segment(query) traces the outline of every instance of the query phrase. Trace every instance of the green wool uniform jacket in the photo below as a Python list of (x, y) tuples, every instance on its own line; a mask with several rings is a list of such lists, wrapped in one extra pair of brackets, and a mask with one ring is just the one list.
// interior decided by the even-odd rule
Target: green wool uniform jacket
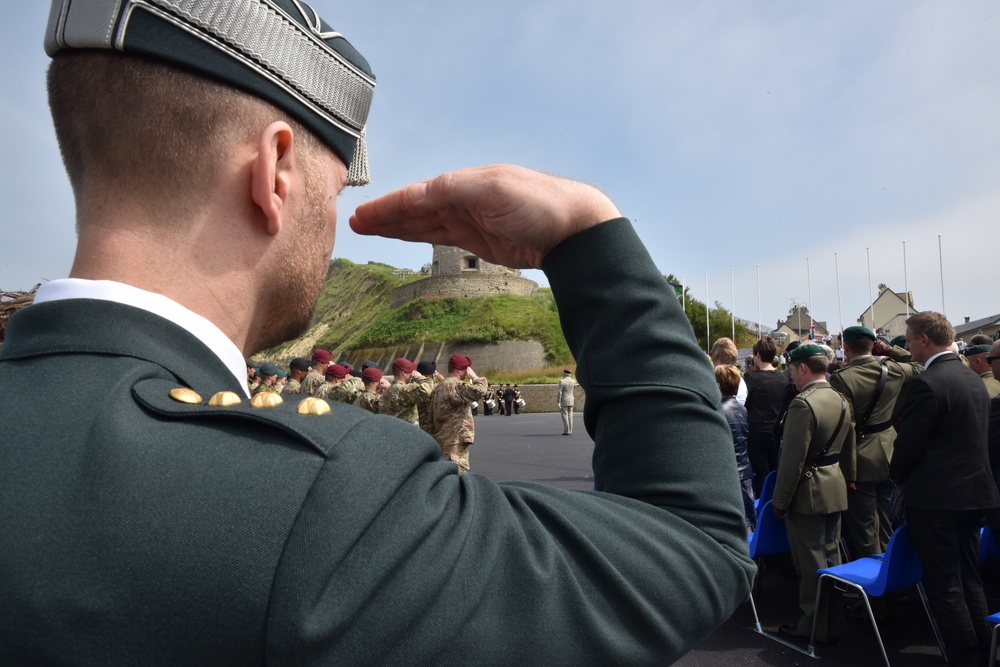
[[(847, 482), (855, 479), (855, 438), (851, 423), (851, 408), (848, 402), (840, 431), (836, 431), (843, 407), (843, 397), (825, 381), (819, 381), (805, 387), (791, 402), (785, 421), (782, 445), (772, 503), (774, 507), (801, 514), (828, 514), (847, 510)], [(832, 442), (821, 459), (817, 458), (832, 437)], [(833, 461), (826, 464), (823, 459)]]
[[(914, 372), (911, 364), (902, 365), (888, 359), (884, 363), (872, 355), (853, 359), (848, 366), (832, 373), (829, 381), (831, 386), (848, 400), (853, 408), (851, 426), (856, 434), (856, 482), (876, 482), (890, 480), (889, 465), (892, 457), (896, 431), (891, 425), (895, 405), (905, 382)], [(886, 370), (886, 381), (878, 401), (864, 425), (871, 429), (886, 428), (877, 433), (867, 431), (862, 437), (857, 436), (857, 424), (867, 413), (877, 390), (883, 365)], [(916, 366), (917, 372), (923, 367)]]
[[(626, 220), (618, 219), (581, 232), (553, 251), (544, 263), (588, 400), (584, 420), (594, 441), (595, 492), (572, 492), (529, 483), (498, 484), (475, 473), (460, 477), (430, 436), (404, 422), (335, 402), (323, 416), (298, 415), (298, 397), (275, 408), (209, 407), (207, 398), (219, 390), (241, 391), (238, 382), (206, 347), (180, 327), (144, 311), (99, 300), (56, 301), (29, 306), (12, 317), (0, 365), (0, 664), (147, 665), (431, 665), (668, 664), (706, 636), (746, 598), (756, 570), (749, 558), (732, 444), (714, 377), (675, 298)], [(186, 405), (169, 397), (170, 389), (184, 386), (200, 394), (202, 402)]]

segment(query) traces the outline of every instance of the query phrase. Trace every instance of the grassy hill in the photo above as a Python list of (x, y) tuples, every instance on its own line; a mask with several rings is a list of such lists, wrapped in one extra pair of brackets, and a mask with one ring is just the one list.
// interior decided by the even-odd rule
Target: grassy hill
[(536, 340), (542, 343), (548, 359), (555, 364), (568, 363), (572, 358), (562, 335), (553, 297), (547, 288), (530, 297), (503, 295), (468, 298), (418, 299), (394, 311), (389, 306), (393, 288), (426, 277), (421, 275), (396, 276), (394, 267), (379, 263), (357, 264), (343, 258), (331, 261), (323, 291), (318, 300), (311, 328), (302, 338), (288, 342), (263, 353), (266, 358), (308, 357), (314, 348), (328, 349), (336, 356), (345, 349), (390, 346), (402, 343), (435, 342), (443, 343), (492, 342), (515, 340)]

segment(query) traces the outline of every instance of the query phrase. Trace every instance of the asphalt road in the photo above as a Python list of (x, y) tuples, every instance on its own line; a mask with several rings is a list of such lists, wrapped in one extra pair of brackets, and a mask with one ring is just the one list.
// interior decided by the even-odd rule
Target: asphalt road
[[(470, 451), (471, 471), (498, 481), (533, 481), (561, 488), (586, 491), (593, 489), (592, 457), (593, 443), (584, 429), (581, 415), (577, 413), (573, 436), (561, 436), (561, 419), (558, 413), (505, 416), (476, 416), (476, 443)], [(815, 648), (819, 661), (754, 631), (754, 620), (751, 606), (745, 603), (719, 628), (676, 664), (686, 667), (698, 667), (710, 665), (832, 666), (859, 667), (884, 664), (868, 618), (847, 617), (840, 644)], [(909, 594), (889, 604), (891, 616), (879, 624), (890, 662), (903, 667), (944, 664), (917, 594), (914, 588)], [(797, 580), (788, 558), (775, 558), (764, 561), (764, 575), (754, 596), (761, 624), (766, 630), (797, 619)], [(1000, 565), (988, 564), (983, 574), (991, 610), (1000, 610)]]

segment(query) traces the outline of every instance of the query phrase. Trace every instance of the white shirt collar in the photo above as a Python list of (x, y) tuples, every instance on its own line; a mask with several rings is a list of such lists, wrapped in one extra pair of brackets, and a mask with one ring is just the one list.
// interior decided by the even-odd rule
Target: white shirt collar
[(246, 380), (246, 362), (241, 352), (229, 338), (212, 322), (165, 296), (115, 281), (66, 278), (43, 283), (35, 294), (34, 303), (81, 298), (104, 300), (138, 308), (162, 317), (186, 330), (197, 338), (217, 356), (236, 378), (248, 397), (249, 391)]
[(931, 363), (940, 357), (947, 354), (952, 354), (951, 350), (945, 350), (934, 355), (925, 361), (924, 366), (925, 370), (930, 367)]

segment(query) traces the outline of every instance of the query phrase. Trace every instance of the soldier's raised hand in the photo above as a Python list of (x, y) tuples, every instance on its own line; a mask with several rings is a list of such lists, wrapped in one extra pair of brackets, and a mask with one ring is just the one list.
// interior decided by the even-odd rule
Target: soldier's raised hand
[(487, 261), (516, 268), (539, 268), (545, 256), (565, 239), (595, 224), (620, 216), (620, 212), (606, 195), (591, 186), (510, 165), (494, 165), (451, 172), (397, 190), (361, 205), (350, 219), (350, 225), (356, 233), (419, 242), (457, 246), (474, 253)]

